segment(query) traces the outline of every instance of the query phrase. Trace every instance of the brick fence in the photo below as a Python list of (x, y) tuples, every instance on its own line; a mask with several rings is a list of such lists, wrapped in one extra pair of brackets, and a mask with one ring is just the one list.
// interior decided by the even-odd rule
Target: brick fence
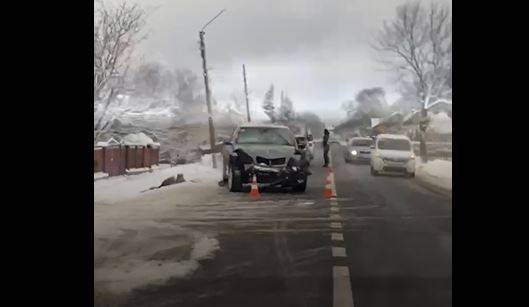
[(145, 146), (135, 145), (110, 145), (112, 146), (100, 147), (94, 147), (94, 172), (103, 172), (107, 173), (111, 176), (121, 175), (125, 174), (127, 169), (142, 168), (149, 168), (153, 165), (158, 165), (159, 161), (159, 147), (155, 147), (150, 145)]

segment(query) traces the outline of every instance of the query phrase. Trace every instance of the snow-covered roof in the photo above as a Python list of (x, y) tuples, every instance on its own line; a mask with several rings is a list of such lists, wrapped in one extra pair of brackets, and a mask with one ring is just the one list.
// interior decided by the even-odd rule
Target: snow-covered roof
[(115, 145), (120, 145), (120, 142), (119, 142), (113, 138), (108, 139), (110, 140), (105, 141), (101, 141), (96, 143), (96, 146), (101, 147), (103, 147)]
[(408, 137), (404, 135), (394, 134), (380, 134), (376, 136), (378, 137), (376, 138), (383, 138), (398, 139), (402, 139), (409, 140), (409, 138)]
[(398, 112), (395, 112), (393, 113), (387, 117), (381, 119), (380, 118), (376, 124), (372, 125), (372, 128), (383, 124), (387, 124), (391, 125), (394, 124), (398, 124), (402, 122), (403, 118), (403, 117), (402, 113)]
[(154, 142), (152, 139), (143, 133), (139, 132), (141, 133), (133, 134), (129, 134), (124, 137), (123, 138), (123, 143), (126, 145), (138, 145), (145, 146), (150, 145), (159, 146), (159, 143)]
[(269, 124), (244, 124), (239, 127), (241, 128), (287, 128), (288, 130), (288, 127), (283, 125)]
[(420, 113), (420, 111), (418, 110), (414, 110), (416, 111), (413, 111), (404, 117), (403, 122), (405, 124), (415, 123), (418, 119), (416, 118)]

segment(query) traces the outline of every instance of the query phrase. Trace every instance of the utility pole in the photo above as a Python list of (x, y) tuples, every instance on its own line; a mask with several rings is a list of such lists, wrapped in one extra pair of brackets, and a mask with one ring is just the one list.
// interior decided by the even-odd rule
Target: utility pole
[(246, 102), (247, 118), (248, 122), (251, 122), (250, 116), (249, 103), (248, 95), (247, 84), (246, 73), (245, 66), (243, 63), (243, 70), (244, 86), (245, 92)]
[(209, 134), (210, 138), (210, 144), (212, 159), (212, 164), (213, 168), (217, 168), (217, 163), (214, 151), (216, 137), (215, 136), (215, 130), (213, 122), (212, 114), (211, 101), (211, 92), (209, 86), (209, 82), (207, 68), (205, 46), (204, 37), (205, 33), (204, 29), (215, 19), (221, 14), (225, 11), (223, 10), (213, 18), (201, 29), (199, 33), (200, 43), (200, 48), (202, 60), (203, 72), (205, 86), (207, 107), (208, 113)]

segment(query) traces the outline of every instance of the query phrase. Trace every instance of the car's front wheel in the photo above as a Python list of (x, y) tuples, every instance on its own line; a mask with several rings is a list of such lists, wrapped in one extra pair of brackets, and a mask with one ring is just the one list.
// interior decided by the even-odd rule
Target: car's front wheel
[(238, 192), (242, 191), (242, 183), (241, 178), (239, 172), (235, 171), (230, 163), (228, 166), (228, 188), (230, 192)]

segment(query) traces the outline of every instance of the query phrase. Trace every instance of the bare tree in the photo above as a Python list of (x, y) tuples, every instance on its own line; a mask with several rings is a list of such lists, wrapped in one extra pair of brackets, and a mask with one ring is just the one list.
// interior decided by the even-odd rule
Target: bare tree
[[(448, 6), (432, 2), (427, 8), (418, 1), (406, 3), (397, 7), (396, 17), (390, 22), (384, 22), (383, 27), (379, 33), (373, 46), (382, 56), (383, 63), (389, 68), (401, 74), (404, 80), (413, 84), (416, 90), (416, 97), (420, 104), (424, 119), (427, 114), (427, 108), (433, 100), (451, 97), (452, 33), (451, 13)], [(421, 124), (421, 157), (426, 162), (427, 156), (424, 135), (426, 127)]]
[(277, 119), (277, 116), (275, 111), (274, 100), (274, 87), (272, 83), (269, 89), (265, 94), (264, 100), (262, 106), (266, 115), (269, 117), (271, 122), (275, 123)]
[(145, 25), (145, 21), (146, 15), (145, 11), (136, 4), (130, 4), (124, 1), (115, 7), (106, 7), (101, 0), (96, 6), (94, 26), (94, 95), (95, 99), (99, 99), (102, 91), (107, 85), (110, 78), (114, 75), (123, 73), (127, 68), (130, 57), (135, 45), (146, 37), (142, 32)]
[(139, 66), (134, 73), (133, 78), (134, 87), (136, 92), (141, 95), (147, 97), (154, 97), (162, 91), (165, 90), (163, 87), (164, 80), (163, 79), (165, 71), (161, 64), (154, 62), (147, 62)]
[(232, 91), (231, 96), (230, 94), (230, 99), (233, 104), (233, 106), (236, 110), (240, 112), (244, 111), (245, 106), (244, 105), (244, 93), (241, 93), (243, 92), (236, 90), (238, 91)]
[[(101, 94), (106, 88), (110, 80), (116, 76), (122, 80), (128, 69), (128, 63), (135, 45), (146, 37), (141, 33), (145, 24), (146, 12), (136, 4), (129, 4), (125, 0), (115, 7), (106, 7), (102, 1), (97, 2), (95, 8), (94, 33), (94, 112), (96, 111), (95, 102), (101, 100)], [(109, 106), (114, 100), (117, 93), (113, 87), (112, 87), (107, 95), (104, 104), (103, 110), (94, 128), (94, 140), (97, 140), (104, 127), (108, 127), (111, 123), (104, 123), (104, 119)]]
[(203, 105), (204, 99), (200, 93), (201, 86), (198, 82), (198, 76), (193, 72), (190, 69), (184, 68), (182, 69), (177, 69), (175, 72), (176, 85), (174, 91), (174, 95), (178, 100), (183, 111), (187, 113), (192, 113), (200, 110)]
[(281, 98), (280, 105), (278, 111), (278, 116), (280, 121), (288, 122), (294, 120), (295, 118), (295, 113), (292, 100), (290, 98), (287, 94), (283, 94), (283, 90), (281, 93)]

